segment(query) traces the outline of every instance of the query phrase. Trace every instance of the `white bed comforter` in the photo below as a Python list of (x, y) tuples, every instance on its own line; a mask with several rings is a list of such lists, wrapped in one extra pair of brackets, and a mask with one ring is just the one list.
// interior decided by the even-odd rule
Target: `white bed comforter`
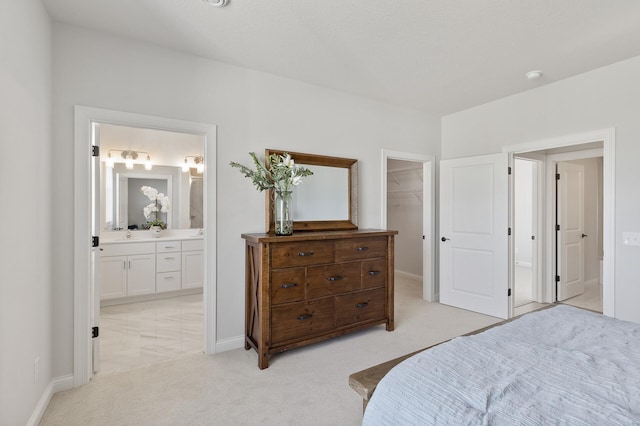
[(460, 337), (409, 358), (390, 371), (379, 383), (367, 407), (363, 421), (364, 425), (601, 425), (640, 425), (640, 324), (622, 321), (568, 306), (559, 306), (528, 314), (514, 321), (473, 336)]

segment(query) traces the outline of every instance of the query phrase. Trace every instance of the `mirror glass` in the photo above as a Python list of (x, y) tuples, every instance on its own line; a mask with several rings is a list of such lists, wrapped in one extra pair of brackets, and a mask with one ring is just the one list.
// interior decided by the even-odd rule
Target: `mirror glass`
[[(147, 222), (156, 216), (152, 212), (148, 220), (144, 215), (144, 208), (153, 202), (140, 190), (144, 186), (149, 186), (168, 196), (169, 208), (166, 213), (158, 212), (158, 219), (166, 223), (168, 229), (203, 228), (203, 182), (204, 171), (198, 172), (195, 158), (203, 159), (204, 138), (199, 135), (185, 134), (157, 130), (128, 127), (101, 123), (96, 130), (99, 136), (101, 156), (100, 190), (101, 198), (101, 229), (107, 231), (130, 229), (134, 230), (145, 229)], [(130, 170), (125, 164), (126, 156), (121, 155), (132, 151), (138, 154)], [(148, 156), (152, 166), (150, 171), (144, 167)], [(188, 167), (183, 167), (186, 158)]]
[(299, 221), (349, 220), (349, 194), (347, 182), (349, 178), (349, 169), (321, 166), (307, 165), (306, 167), (313, 172), (313, 175), (304, 178), (303, 183), (295, 187), (293, 199), (293, 217)]
[[(302, 183), (294, 188), (293, 205), (294, 231), (309, 231), (357, 229), (358, 213), (357, 181), (358, 175), (357, 160), (345, 158), (267, 149), (265, 153), (265, 158), (272, 154), (282, 155), (286, 153), (290, 154), (296, 163), (309, 168), (314, 174), (304, 178)], [(272, 191), (267, 191), (266, 206), (266, 214), (267, 232), (276, 232), (273, 217), (273, 196)]]

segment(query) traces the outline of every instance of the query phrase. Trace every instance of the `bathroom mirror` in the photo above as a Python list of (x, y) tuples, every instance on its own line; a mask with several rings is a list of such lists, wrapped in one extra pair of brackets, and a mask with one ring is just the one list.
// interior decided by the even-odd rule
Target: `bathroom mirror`
[[(297, 164), (303, 165), (313, 171), (313, 175), (304, 178), (302, 183), (294, 188), (293, 203), (294, 231), (312, 231), (357, 229), (358, 215), (357, 178), (358, 180), (357, 160), (352, 159), (269, 149), (265, 149), (265, 158), (273, 154), (281, 155), (289, 153)], [(276, 232), (273, 214), (273, 191), (269, 190), (266, 195), (266, 230), (270, 233)]]
[[(159, 215), (159, 219), (167, 224), (168, 229), (196, 229), (203, 228), (203, 179), (204, 173), (190, 162), (185, 169), (184, 163), (204, 154), (202, 136), (151, 129), (139, 128), (100, 123), (97, 129), (99, 135), (101, 159), (100, 168), (100, 202), (101, 230), (105, 231), (145, 229), (147, 222), (142, 210), (152, 202), (141, 190), (141, 186), (150, 186), (169, 196), (170, 206), (169, 211)], [(140, 153), (138, 159), (129, 170), (121, 156), (122, 150), (132, 150)], [(143, 161), (148, 154), (153, 164), (151, 170), (147, 170)]]

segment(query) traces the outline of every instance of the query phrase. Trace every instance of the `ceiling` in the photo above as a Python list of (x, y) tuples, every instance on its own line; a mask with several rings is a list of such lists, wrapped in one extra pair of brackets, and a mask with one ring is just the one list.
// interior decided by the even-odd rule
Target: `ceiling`
[[(556, 81), (632, 57), (640, 55), (640, 1), (634, 0), (253, 0), (230, 0), (225, 8), (212, 7), (201, 0), (42, 0), (54, 20), (149, 42), (216, 60), (439, 115), (445, 115)], [(535, 69), (544, 71), (539, 80), (526, 80), (525, 73)]]

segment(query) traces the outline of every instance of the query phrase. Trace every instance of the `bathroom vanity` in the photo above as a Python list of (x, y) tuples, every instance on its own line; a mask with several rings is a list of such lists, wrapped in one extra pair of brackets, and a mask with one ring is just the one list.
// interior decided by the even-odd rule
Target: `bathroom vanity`
[(100, 298), (102, 306), (202, 292), (204, 274), (203, 235), (193, 235), (198, 230), (190, 230), (190, 236), (177, 233), (158, 238), (152, 238), (148, 232), (138, 230), (133, 238), (127, 238), (125, 233), (118, 233), (118, 237), (104, 239), (100, 245)]

